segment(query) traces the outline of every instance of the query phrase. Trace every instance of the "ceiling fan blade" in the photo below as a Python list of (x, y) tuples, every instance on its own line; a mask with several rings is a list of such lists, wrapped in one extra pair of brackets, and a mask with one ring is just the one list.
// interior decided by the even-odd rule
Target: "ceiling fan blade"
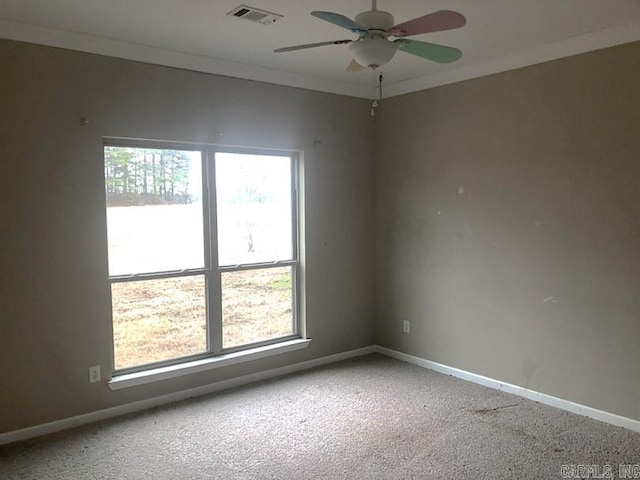
[(457, 12), (448, 10), (442, 10), (393, 26), (390, 30), (391, 34), (395, 36), (400, 37), (436, 32), (460, 28), (466, 24), (466, 20), (465, 16)]
[(425, 42), (405, 39), (396, 39), (394, 43), (398, 44), (400, 50), (418, 56), (440, 63), (451, 63), (461, 59), (462, 53), (459, 49)]
[(341, 40), (320, 42), (300, 45), (280, 48), (274, 50), (274, 53), (280, 53), (293, 51), (305, 49), (318, 47), (322, 46), (333, 45), (347, 44), (352, 42), (352, 40)]
[(343, 15), (331, 12), (321, 11), (312, 11), (311, 15), (315, 17), (323, 20), (346, 29), (351, 31), (359, 35), (363, 35), (369, 32), (368, 30), (362, 27), (347, 17)]
[(361, 65), (354, 59), (348, 66), (346, 69), (346, 71), (351, 73), (360, 71), (365, 70), (368, 68)]

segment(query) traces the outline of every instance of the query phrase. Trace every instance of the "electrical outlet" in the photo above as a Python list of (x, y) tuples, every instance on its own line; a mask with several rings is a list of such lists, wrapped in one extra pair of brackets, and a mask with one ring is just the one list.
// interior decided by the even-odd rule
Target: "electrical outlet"
[(89, 382), (92, 383), (96, 383), (100, 381), (101, 380), (101, 376), (100, 365), (95, 365), (97, 366), (93, 366), (89, 367)]
[(410, 321), (408, 320), (403, 320), (403, 333), (410, 333)]

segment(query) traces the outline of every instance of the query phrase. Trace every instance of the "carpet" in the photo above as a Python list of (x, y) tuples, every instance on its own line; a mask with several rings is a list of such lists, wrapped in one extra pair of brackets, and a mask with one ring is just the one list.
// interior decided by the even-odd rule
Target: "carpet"
[(594, 473), (618, 475), (619, 464), (640, 464), (640, 434), (378, 355), (369, 355), (247, 386), (0, 447), (0, 479), (38, 479), (57, 480), (84, 479), (151, 480), (190, 479), (537, 479), (579, 478), (588, 464)]

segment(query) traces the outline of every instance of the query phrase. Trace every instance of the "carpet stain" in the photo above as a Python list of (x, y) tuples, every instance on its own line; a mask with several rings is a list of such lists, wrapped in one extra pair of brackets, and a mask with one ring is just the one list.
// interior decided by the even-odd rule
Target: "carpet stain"
[(511, 425), (505, 424), (507, 425), (499, 425), (501, 428), (514, 434), (517, 436), (522, 437), (528, 439), (534, 440), (536, 439), (535, 435), (533, 435), (524, 430), (524, 428), (517, 426)]
[(496, 416), (500, 410), (511, 408), (519, 406), (519, 404), (514, 404), (512, 405), (500, 406), (492, 408), (486, 408), (474, 410), (471, 410), (472, 413), (483, 415)]
[(502, 420), (498, 419), (498, 413), (503, 410), (520, 406), (520, 404), (509, 404), (511, 405), (498, 406), (498, 407), (473, 410), (470, 411), (481, 416), (481, 417), (495, 419), (489, 422), (494, 426), (517, 436), (528, 439), (535, 439), (536, 437), (530, 433), (521, 426), (512, 424), (511, 421), (505, 423)]

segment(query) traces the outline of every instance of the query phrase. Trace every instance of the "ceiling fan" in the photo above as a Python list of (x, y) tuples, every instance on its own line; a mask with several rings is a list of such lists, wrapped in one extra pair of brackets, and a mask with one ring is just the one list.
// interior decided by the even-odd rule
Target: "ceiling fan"
[[(287, 52), (323, 46), (348, 44), (353, 60), (347, 69), (350, 73), (370, 68), (377, 68), (389, 62), (398, 50), (440, 63), (449, 63), (457, 61), (462, 55), (460, 49), (404, 38), (410, 36), (460, 28), (466, 24), (466, 18), (458, 12), (447, 10), (442, 10), (413, 19), (396, 25), (393, 15), (389, 12), (377, 10), (377, 0), (372, 0), (372, 9), (357, 15), (354, 20), (337, 13), (322, 11), (311, 11), (312, 16), (346, 29), (358, 35), (356, 40), (347, 39), (306, 44), (275, 49), (275, 53)], [(390, 41), (389, 37), (398, 37)]]

